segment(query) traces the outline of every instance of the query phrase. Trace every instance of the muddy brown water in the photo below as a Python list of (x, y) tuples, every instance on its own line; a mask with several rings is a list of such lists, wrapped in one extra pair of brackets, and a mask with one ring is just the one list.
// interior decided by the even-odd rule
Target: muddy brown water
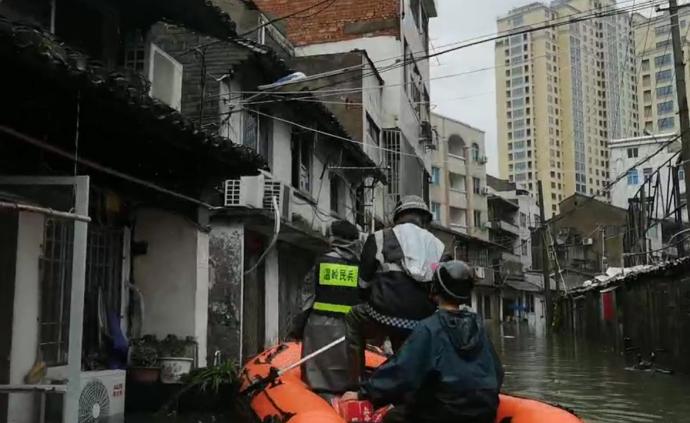
[(578, 415), (588, 422), (690, 422), (690, 377), (682, 375), (669, 375), (625, 370), (626, 364), (623, 357), (585, 340), (558, 335), (548, 338), (538, 335), (525, 324), (507, 324), (490, 329), (496, 348), (502, 358), (506, 372), (503, 391), (563, 405), (576, 411)]

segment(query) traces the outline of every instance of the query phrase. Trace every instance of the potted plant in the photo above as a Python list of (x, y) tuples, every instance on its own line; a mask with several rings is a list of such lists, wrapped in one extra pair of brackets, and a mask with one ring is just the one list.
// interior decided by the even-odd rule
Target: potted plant
[(181, 339), (174, 335), (169, 335), (160, 342), (159, 353), (159, 360), (161, 367), (161, 381), (167, 384), (180, 383), (182, 376), (186, 375), (191, 371), (194, 360), (194, 354), (196, 343), (193, 337), (189, 337)]
[(155, 336), (151, 335), (147, 335), (143, 337), (132, 341), (132, 345), (130, 359), (130, 364), (127, 370), (127, 374), (132, 381), (142, 383), (154, 383), (158, 381), (161, 370), (158, 361), (158, 342)]

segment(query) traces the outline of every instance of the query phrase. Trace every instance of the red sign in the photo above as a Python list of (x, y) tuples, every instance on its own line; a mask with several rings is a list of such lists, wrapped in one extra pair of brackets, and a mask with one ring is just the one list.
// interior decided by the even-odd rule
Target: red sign
[(614, 291), (610, 291), (601, 293), (602, 304), (603, 318), (606, 321), (613, 321), (615, 317), (615, 312), (614, 295), (613, 297)]

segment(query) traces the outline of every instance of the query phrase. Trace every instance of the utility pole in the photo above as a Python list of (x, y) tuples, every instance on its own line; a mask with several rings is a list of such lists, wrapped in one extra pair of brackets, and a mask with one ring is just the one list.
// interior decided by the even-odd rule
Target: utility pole
[(550, 286), (550, 271), (549, 254), (547, 240), (546, 222), (544, 208), (544, 203), (542, 181), (538, 179), (538, 193), (540, 217), (540, 232), (542, 247), (542, 268), (544, 283), (544, 295), (546, 311), (545, 312), (547, 332), (551, 330), (553, 309)]
[(606, 274), (607, 266), (606, 247), (605, 243), (606, 239), (606, 232), (605, 227), (604, 225), (600, 225), (600, 229), (601, 253), (601, 273), (605, 275)]
[[(678, 15), (679, 8), (676, 0), (669, 0), (669, 11), (671, 23), (672, 44), (675, 67), (675, 75), (677, 98), (679, 113), (682, 147), (682, 152), (681, 156), (684, 172), (685, 186), (690, 188), (690, 121), (687, 98), (685, 76), (685, 70)], [(690, 211), (690, 189), (686, 189), (686, 209)]]

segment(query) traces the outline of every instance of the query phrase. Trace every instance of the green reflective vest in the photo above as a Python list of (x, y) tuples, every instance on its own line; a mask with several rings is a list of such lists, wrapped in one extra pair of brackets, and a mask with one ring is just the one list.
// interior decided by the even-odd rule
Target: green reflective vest
[(332, 257), (328, 255), (324, 255), (319, 259), (318, 264), (315, 269), (316, 274), (315, 277), (316, 283), (314, 310), (321, 313), (343, 315), (348, 313), (352, 307), (360, 302), (358, 292), (359, 270), (358, 263), (348, 261), (339, 257)]

